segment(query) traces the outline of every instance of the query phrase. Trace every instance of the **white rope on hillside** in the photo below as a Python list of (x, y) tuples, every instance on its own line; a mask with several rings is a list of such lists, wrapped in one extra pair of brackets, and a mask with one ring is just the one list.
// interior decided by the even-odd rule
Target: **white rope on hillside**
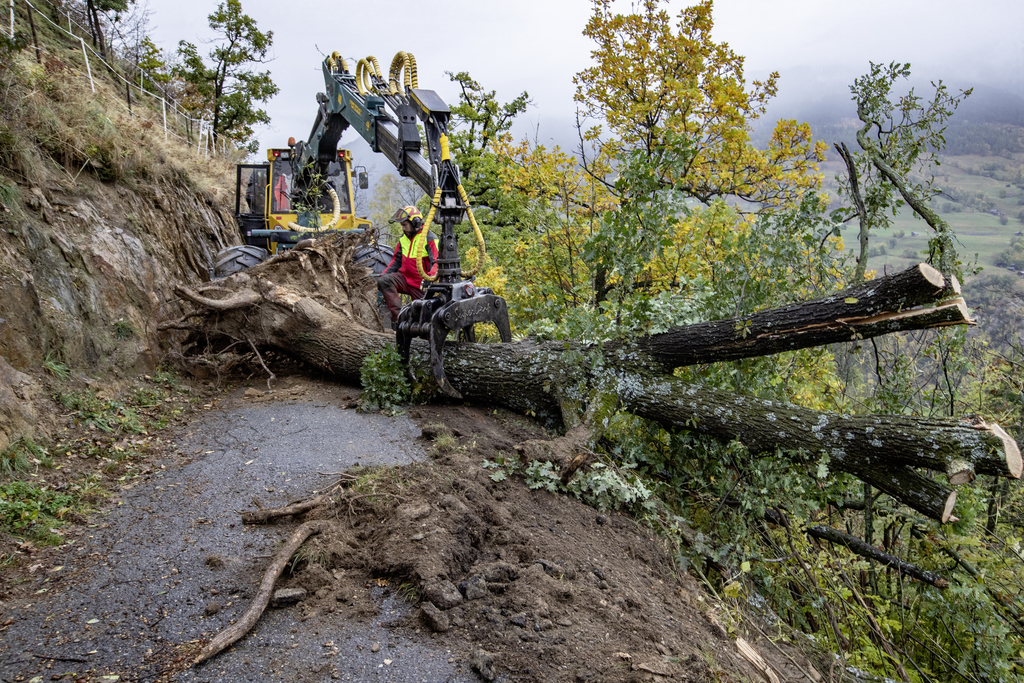
[[(134, 110), (127, 104), (119, 98), (114, 98), (102, 98), (108, 102), (112, 102), (116, 104), (126, 111), (130, 116), (139, 116), (147, 120), (154, 120), (140, 112), (148, 112), (153, 115), (153, 111), (145, 108)], [(199, 143), (193, 142), (182, 136), (172, 129), (165, 129), (165, 133), (189, 147), (194, 147), (202, 151), (208, 156), (208, 151)], [(47, 56), (55, 58), (59, 58), (60, 56), (39, 45), (39, 51)], [(203, 120), (192, 119), (203, 129), (210, 124)], [(103, 97), (102, 92), (98, 96)], [(77, 35), (75, 39), (80, 39)]]
[[(169, 131), (166, 122), (166, 115), (167, 99), (162, 95), (151, 92), (140, 85), (136, 85), (120, 74), (117, 69), (108, 62), (98, 53), (86, 44), (83, 37), (75, 35), (72, 31), (66, 30), (33, 5), (29, 0), (25, 0), (29, 10), (44, 18), (48, 23), (63, 33), (78, 41), (82, 47), (88, 75), (93, 92), (95, 93), (95, 86), (93, 82), (88, 52), (92, 52), (93, 56), (107, 67), (108, 71), (124, 82), (130, 95), (132, 86), (142, 93), (161, 101), (165, 139), (171, 135), (191, 146), (201, 149), (208, 155), (209, 151), (202, 145), (203, 133), (213, 126), (208, 120), (193, 118), (179, 108), (177, 102), (171, 101), (172, 110), (174, 114), (199, 126), (199, 142), (194, 143), (179, 135), (173, 131)], [(14, 4), (11, 0), (11, 30), (13, 36), (14, 26)], [(136, 65), (143, 77), (149, 75), (151, 82), (158, 82), (152, 76)], [(70, 29), (72, 22), (70, 13), (66, 12)], [(50, 53), (36, 44), (35, 48)], [(81, 29), (85, 30), (79, 23), (73, 22)], [(128, 111), (133, 114), (129, 106)], [(212, 137), (207, 133), (207, 138)]]

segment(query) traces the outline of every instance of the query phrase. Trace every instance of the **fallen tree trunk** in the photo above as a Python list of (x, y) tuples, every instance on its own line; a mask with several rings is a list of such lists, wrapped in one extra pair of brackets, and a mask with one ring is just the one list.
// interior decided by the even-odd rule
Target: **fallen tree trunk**
[(846, 547), (856, 554), (876, 561), (895, 570), (901, 574), (943, 589), (949, 586), (948, 580), (932, 572), (920, 568), (874, 547), (853, 535), (842, 532), (836, 529), (819, 525), (812, 525), (803, 530), (808, 536)]
[(635, 347), (669, 368), (769, 355), (781, 352), (874, 337), (894, 332), (973, 323), (963, 299), (959, 298), (960, 286), (953, 276), (948, 284), (940, 272), (927, 264), (921, 263), (904, 271), (843, 290), (821, 299), (794, 304), (733, 319), (697, 323), (663, 333), (637, 338), (621, 345)]
[[(813, 301), (761, 312), (753, 316), (674, 328), (666, 333), (607, 344), (602, 348), (564, 341), (493, 344), (448, 343), (444, 351), (445, 374), (463, 396), (497, 404), (576, 429), (591, 402), (609, 396), (612, 404), (668, 427), (705, 433), (723, 440), (740, 440), (753, 454), (775, 454), (817, 462), (825, 454), (831, 467), (855, 475), (932, 519), (949, 520), (956, 498), (954, 490), (919, 473), (917, 467), (938, 471), (953, 485), (969, 482), (976, 472), (1020, 478), (1022, 466), (1019, 448), (997, 425), (972, 425), (895, 416), (840, 416), (686, 385), (671, 375), (673, 367), (737, 359), (908, 330), (972, 322), (962, 300), (944, 301), (959, 294), (959, 285), (925, 264)], [(208, 312), (201, 320), (189, 315), (164, 326), (171, 330), (192, 319), (203, 337), (279, 349), (343, 380), (357, 381), (364, 358), (394, 342), (393, 335), (369, 329), (378, 320), (366, 292), (374, 282), (362, 269), (345, 266), (328, 244), (285, 256), (195, 291), (179, 286), (179, 295)], [(599, 433), (573, 431), (570, 461), (585, 453)], [(425, 375), (430, 376), (427, 344), (414, 340), (412, 363)], [(335, 250), (353, 250), (343, 239), (335, 239)], [(600, 354), (601, 373), (590, 372)]]

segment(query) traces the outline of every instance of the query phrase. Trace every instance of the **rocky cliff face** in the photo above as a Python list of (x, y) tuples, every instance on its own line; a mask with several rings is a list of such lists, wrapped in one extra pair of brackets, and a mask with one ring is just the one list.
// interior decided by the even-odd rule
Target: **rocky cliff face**
[(160, 363), (162, 352), (156, 331), (157, 321), (176, 317), (180, 312), (171, 289), (174, 283), (207, 280), (217, 251), (240, 240), (230, 211), (210, 194), (191, 188), (185, 179), (165, 179), (129, 185), (106, 183), (87, 176), (75, 182), (56, 181), (43, 185), (18, 185), (18, 203), (0, 212), (0, 451), (13, 439), (32, 432), (33, 410), (27, 403), (38, 391), (30, 376), (47, 357), (95, 375), (111, 373), (118, 375), (147, 371)]

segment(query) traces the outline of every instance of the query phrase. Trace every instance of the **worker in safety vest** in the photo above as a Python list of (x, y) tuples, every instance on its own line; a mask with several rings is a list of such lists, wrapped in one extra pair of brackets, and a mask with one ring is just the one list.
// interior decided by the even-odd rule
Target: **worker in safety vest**
[[(414, 206), (403, 206), (388, 222), (401, 224), (403, 234), (395, 248), (393, 257), (388, 267), (378, 278), (378, 287), (391, 314), (392, 328), (396, 325), (401, 307), (400, 294), (408, 294), (413, 300), (423, 298), (422, 279), (417, 268), (417, 259), (428, 277), (436, 276), (438, 250), (435, 235), (428, 229), (425, 240), (415, 240), (416, 236), (424, 229), (422, 213)], [(417, 253), (412, 254), (413, 241), (417, 242)]]

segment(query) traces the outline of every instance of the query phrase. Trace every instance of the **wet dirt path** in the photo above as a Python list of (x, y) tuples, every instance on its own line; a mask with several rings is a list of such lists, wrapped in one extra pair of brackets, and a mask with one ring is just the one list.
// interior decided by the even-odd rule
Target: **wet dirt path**
[(333, 613), (304, 617), (300, 608), (268, 608), (255, 628), (235, 648), (202, 665), (167, 678), (160, 674), (179, 653), (177, 646), (210, 637), (245, 612), (270, 558), (295, 525), (242, 526), (238, 512), (256, 506), (274, 507), (305, 498), (337, 481), (336, 473), (356, 464), (403, 464), (425, 457), (419, 429), (409, 418), (362, 414), (338, 407), (338, 389), (315, 385), (293, 390), (291, 401), (253, 404), (237, 392), (190, 425), (177, 441), (178, 453), (157, 463), (148, 480), (120, 493), (109, 512), (101, 516), (62, 559), (63, 565), (40, 568), (38, 601), (11, 606), (12, 622), (0, 637), (0, 678), (4, 681), (265, 681), (472, 681), (458, 670), (455, 657), (426, 634), (387, 626), (411, 608), (371, 587), (380, 614), (361, 623), (345, 622)]

